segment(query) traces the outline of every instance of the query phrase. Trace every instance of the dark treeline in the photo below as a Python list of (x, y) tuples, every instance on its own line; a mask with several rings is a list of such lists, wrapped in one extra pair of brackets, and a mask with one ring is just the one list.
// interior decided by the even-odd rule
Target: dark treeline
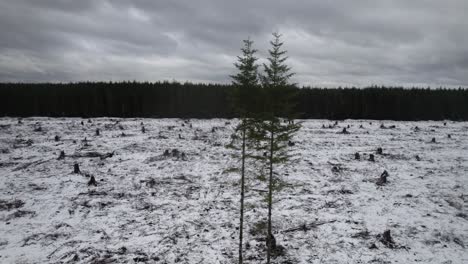
[[(57, 84), (46, 83), (38, 84), (14, 83), (0, 83), (0, 116), (47, 116), (58, 117), (62, 116), (91, 117), (107, 116), (120, 117), (139, 117), (194, 118), (233, 117), (233, 112), (230, 106), (231, 85), (217, 84), (200, 84), (169, 82), (144, 83), (134, 82), (85, 82), (81, 83)], [(468, 89), (425, 89), (417, 88), (407, 89), (396, 87), (373, 87), (361, 89), (351, 88), (322, 89), (305, 87), (297, 90), (296, 109), (302, 118), (345, 119), (435, 120), (449, 119), (454, 120), (468, 120)]]

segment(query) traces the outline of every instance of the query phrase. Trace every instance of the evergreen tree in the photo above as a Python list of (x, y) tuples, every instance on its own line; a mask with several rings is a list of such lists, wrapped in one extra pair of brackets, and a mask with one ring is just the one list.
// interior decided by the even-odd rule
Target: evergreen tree
[[(257, 59), (255, 56), (256, 50), (252, 48), (253, 41), (249, 39), (243, 41), (245, 46), (241, 48), (242, 56), (238, 56), (238, 62), (234, 63), (235, 67), (239, 70), (236, 75), (232, 75), (234, 90), (233, 88), (232, 98), (234, 109), (241, 119), (240, 123), (235, 130), (233, 135), (233, 139), (241, 138), (241, 173), (240, 196), (240, 216), (239, 239), (239, 263), (243, 264), (243, 242), (244, 206), (245, 184), (245, 172), (246, 146), (248, 139), (247, 133), (252, 124), (250, 117), (255, 113), (258, 107), (256, 100), (259, 97), (255, 96), (259, 93), (258, 80), (258, 66), (256, 63)], [(238, 135), (240, 132), (240, 138)]]
[(282, 50), (283, 42), (280, 41), (281, 35), (277, 32), (273, 33), (273, 39), (270, 43), (272, 47), (269, 51), (268, 64), (263, 64), (265, 74), (261, 76), (261, 80), (265, 97), (264, 112), (267, 118), (271, 118), (280, 116), (283, 117), (291, 118), (293, 107), (292, 100), (295, 94), (295, 84), (290, 83), (290, 78), (295, 74), (291, 72), (291, 68), (284, 62), (289, 58), (285, 55), (287, 51)]
[[(276, 250), (276, 241), (273, 235), (271, 219), (272, 213), (273, 193), (277, 179), (274, 165), (285, 163), (291, 156), (289, 143), (292, 139), (293, 135), (300, 129), (300, 124), (295, 124), (292, 120), (292, 101), (294, 94), (294, 85), (290, 83), (290, 78), (295, 74), (290, 72), (291, 68), (284, 63), (288, 59), (285, 55), (286, 51), (281, 49), (283, 44), (280, 40), (281, 35), (277, 33), (273, 33), (273, 39), (270, 43), (272, 47), (269, 52), (268, 64), (264, 64), (265, 75), (261, 77), (266, 101), (264, 105), (264, 111), (261, 122), (255, 122), (255, 134), (256, 138), (259, 143), (257, 149), (261, 152), (265, 152), (269, 155), (260, 157), (265, 160), (267, 164), (269, 174), (268, 181), (268, 195), (267, 199), (268, 203), (267, 236), (267, 263), (270, 263), (271, 256)], [(284, 117), (289, 122), (284, 122)]]
[(243, 55), (237, 57), (238, 61), (234, 64), (238, 71), (237, 75), (231, 75), (233, 87), (232, 94), (231, 93), (232, 104), (236, 113), (242, 118), (250, 117), (260, 111), (258, 101), (261, 90), (259, 85), (258, 74), (258, 69), (259, 65), (256, 63), (258, 59), (254, 54), (258, 51), (252, 47), (254, 41), (248, 39), (243, 41), (244, 45), (241, 49)]

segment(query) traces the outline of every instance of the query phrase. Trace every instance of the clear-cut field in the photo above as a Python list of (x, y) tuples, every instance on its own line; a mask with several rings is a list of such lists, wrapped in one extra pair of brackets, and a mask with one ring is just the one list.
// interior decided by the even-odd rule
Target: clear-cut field
[[(239, 191), (238, 159), (233, 156), (235, 152), (224, 147), (229, 143), (235, 120), (125, 119), (96, 118), (90, 121), (76, 118), (25, 118), (20, 125), (16, 118), (0, 118), (0, 263), (234, 263), (237, 258)], [(407, 122), (356, 120), (343, 120), (336, 127), (328, 128), (332, 121), (306, 119), (291, 148), (297, 157), (287, 166), (278, 167), (280, 187), (274, 197), (273, 226), (277, 243), (285, 247), (285, 255), (275, 259), (278, 263), (468, 263), (468, 122)], [(249, 162), (247, 202), (245, 263), (264, 263), (264, 244), (261, 226), (266, 214), (265, 184), (257, 172), (262, 171), (260, 164)], [(384, 230), (390, 230), (394, 243), (391, 248), (380, 241)], [(388, 183), (378, 187), (376, 181), (385, 169), (389, 174)], [(95, 177), (98, 186), (87, 186), (91, 175)], [(81, 174), (73, 174), (74, 163), (79, 163)], [(114, 156), (101, 158), (97, 155), (113, 152)], [(61, 150), (65, 151), (65, 159), (58, 159)], [(369, 154), (375, 155), (375, 162), (368, 161)], [(376, 154), (377, 147), (384, 149), (382, 155)], [(361, 160), (355, 160), (355, 152), (360, 152)], [(348, 126), (349, 134), (338, 133)], [(142, 121), (147, 133), (140, 130)], [(388, 128), (379, 128), (382, 122)], [(96, 136), (97, 127), (101, 135)], [(169, 155), (162, 154), (169, 149)]]

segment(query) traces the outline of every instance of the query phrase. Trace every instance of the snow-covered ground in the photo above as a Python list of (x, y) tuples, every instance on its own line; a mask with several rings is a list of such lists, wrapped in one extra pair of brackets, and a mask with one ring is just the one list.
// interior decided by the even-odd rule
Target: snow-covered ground
[[(237, 258), (239, 191), (238, 161), (225, 146), (235, 124), (234, 120), (126, 119), (97, 118), (91, 120), (72, 118), (25, 118), (20, 125), (16, 118), (0, 118), (0, 263), (235, 263)], [(276, 242), (285, 248), (285, 254), (275, 259), (277, 263), (468, 263), (468, 122), (383, 122), (387, 128), (379, 128), (382, 122), (365, 120), (347, 120), (339, 122), (337, 127), (327, 128), (333, 121), (321, 120), (306, 120), (292, 147), (298, 160), (280, 168), (281, 185), (274, 197), (273, 226)], [(249, 173), (246, 203), (245, 263), (264, 263), (265, 245), (261, 227), (265, 220), (265, 188), (258, 175)], [(384, 230), (390, 230), (394, 243), (385, 245), (381, 240)], [(389, 175), (387, 184), (380, 186), (375, 182), (386, 169)], [(87, 186), (92, 175), (96, 178), (97, 186)], [(86, 157), (114, 152), (112, 157)], [(79, 164), (81, 174), (73, 173), (75, 163)], [(65, 159), (58, 159), (61, 150), (66, 154)], [(368, 161), (369, 154), (375, 155), (375, 162)], [(383, 155), (376, 154), (377, 147), (382, 147)], [(361, 160), (355, 160), (355, 152), (360, 152)], [(349, 134), (338, 133), (348, 126)], [(249, 171), (259, 171), (249, 163)], [(142, 122), (147, 133), (141, 133)], [(97, 127), (101, 135), (96, 136)]]

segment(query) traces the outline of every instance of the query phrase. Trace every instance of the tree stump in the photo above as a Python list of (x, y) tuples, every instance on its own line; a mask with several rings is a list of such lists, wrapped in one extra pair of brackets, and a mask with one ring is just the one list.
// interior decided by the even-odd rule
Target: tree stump
[(56, 142), (60, 141), (60, 137), (57, 135), (56, 134), (54, 138), (55, 142)]
[(361, 124), (359, 128), (362, 129), (364, 128), (362, 124)]
[(385, 230), (381, 236), (380, 237), (380, 242), (385, 245), (385, 246), (389, 248), (393, 248), (395, 247), (395, 243), (391, 235), (390, 230)]
[(448, 125), (446, 124), (448, 123), (444, 122), (444, 126)]
[(381, 147), (377, 148), (377, 149), (376, 153), (380, 155), (384, 154), (383, 153), (383, 151)]
[(446, 136), (450, 139), (451, 138), (451, 134), (449, 134)]
[(78, 163), (75, 163), (74, 166), (74, 173), (76, 174), (80, 173), (80, 169)]
[(98, 136), (100, 135), (100, 131), (98, 127), (95, 132), (95, 135)]
[(84, 126), (84, 122), (82, 121), (81, 120), (81, 125)]
[(166, 149), (163, 154), (163, 156), (167, 157), (170, 156), (170, 153), (168, 149)]
[(87, 123), (88, 121), (88, 123), (92, 123), (91, 119), (88, 119)]
[(354, 155), (355, 160), (360, 160), (360, 155), (357, 151)]
[(62, 150), (59, 155), (58, 160), (61, 160), (65, 158), (65, 152)]
[(97, 186), (97, 184), (96, 180), (94, 176), (91, 176), (89, 182), (88, 181), (88, 186), (94, 185), (92, 186)]
[(436, 139), (434, 138), (432, 138), (431, 141), (431, 143), (436, 143)]
[(178, 149), (173, 149), (171, 154), (172, 154), (173, 157), (179, 157), (180, 152), (179, 151)]
[(349, 134), (349, 133), (346, 128), (343, 128), (342, 133), (343, 134)]
[(146, 131), (145, 127), (143, 125), (141, 128), (141, 132), (144, 134)]
[(387, 178), (389, 175), (387, 171), (385, 170), (381, 175), (379, 179), (376, 184), (380, 186), (383, 185), (387, 183)]
[(369, 161), (374, 162), (375, 162), (375, 159), (373, 154), (370, 154), (369, 157)]
[(276, 249), (276, 240), (274, 236), (272, 235), (274, 234), (270, 234), (269, 239), (268, 238), (266, 242), (267, 244), (267, 249), (270, 243), (271, 248), (270, 246), (271, 252), (274, 252)]
[(380, 126), (381, 129), (385, 129), (386, 128), (384, 124), (382, 123)]
[(422, 160), (421, 159), (418, 154), (417, 156), (416, 154), (415, 159), (418, 161)]

